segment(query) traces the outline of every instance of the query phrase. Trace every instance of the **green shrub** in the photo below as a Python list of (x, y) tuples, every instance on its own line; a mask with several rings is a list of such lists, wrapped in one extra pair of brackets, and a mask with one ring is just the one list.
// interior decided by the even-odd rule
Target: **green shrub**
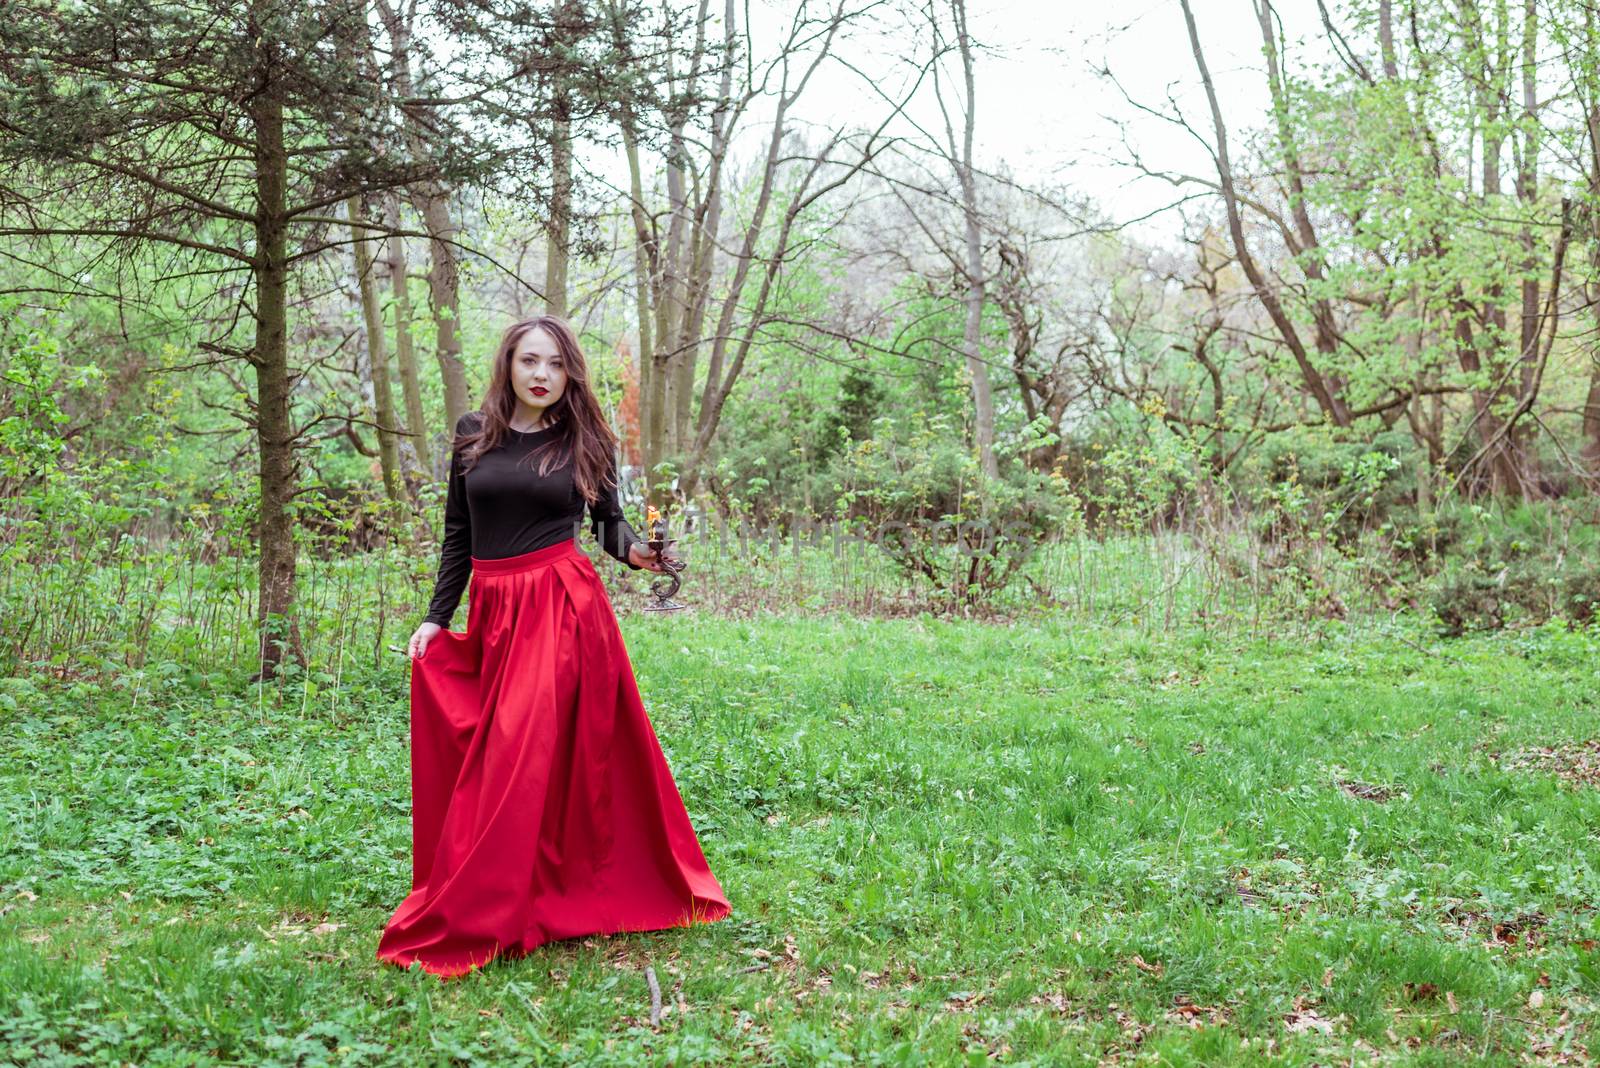
[(1499, 508), (1471, 505), (1445, 518), (1442, 528), (1450, 531), (1452, 554), (1440, 574), (1431, 583), (1428, 600), (1442, 633), (1452, 636), (1522, 624), (1540, 624), (1559, 616), (1583, 626), (1593, 620), (1600, 595), (1600, 541), (1591, 522), (1582, 521), (1570, 504), (1558, 501)]
[(998, 480), (984, 477), (975, 453), (945, 417), (919, 412), (901, 426), (890, 416), (878, 418), (874, 437), (853, 445), (847, 457), (847, 486), (839, 496), (838, 515), (858, 537), (869, 538), (885, 552), (905, 576), (919, 580), (935, 601), (970, 606), (987, 600), (1005, 588), (1044, 542), (1082, 529), (1082, 505), (1059, 472), (1040, 473), (1018, 463), (1006, 463)]

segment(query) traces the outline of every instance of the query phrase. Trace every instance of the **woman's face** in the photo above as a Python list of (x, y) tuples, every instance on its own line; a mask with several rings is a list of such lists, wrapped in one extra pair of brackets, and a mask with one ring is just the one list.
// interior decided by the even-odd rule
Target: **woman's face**
[(562, 397), (567, 381), (567, 371), (554, 337), (541, 326), (525, 331), (512, 352), (511, 361), (511, 383), (520, 406), (531, 408), (536, 416), (541, 416)]

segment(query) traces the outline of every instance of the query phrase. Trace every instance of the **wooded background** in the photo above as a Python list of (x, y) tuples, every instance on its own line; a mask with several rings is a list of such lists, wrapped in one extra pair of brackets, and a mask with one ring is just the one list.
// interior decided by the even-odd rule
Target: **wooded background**
[[(1181, 535), (1218, 578), (1295, 589), (1296, 611), (1339, 617), (1350, 599), (1331, 572), (1352, 559), (1376, 608), (1432, 608), (1449, 628), (1504, 624), (1508, 608), (1589, 620), (1600, 579), (1592, 531), (1600, 477), (1600, 52), (1595, 7), (1580, 0), (1315, 3), (1317, 39), (1290, 38), (1270, 0), (1251, 0), (1267, 109), (1245, 110), (1217, 90), (1207, 63), (1207, 26), (1185, 0), (1163, 13), (1188, 31), (1198, 97), (1121, 95), (1128, 119), (1157, 120), (1204, 147), (1211, 168), (1179, 174), (1148, 161), (1131, 138), (1116, 150), (1129, 173), (1171, 184), (1158, 240), (1077, 188), (1071, 169), (1040, 183), (974, 153), (991, 56), (969, 28), (966, 0), (844, 0), (749, 10), (728, 3), (445, 0), (32, 3), (0, 4), (0, 463), (9, 655), (14, 661), (71, 646), (78, 600), (38, 599), (40, 570), (173, 553), (195, 566), (249, 559), (261, 673), (304, 659), (298, 603), (304, 557), (396, 547), (430, 574), (450, 426), (479, 402), (494, 341), (511, 318), (553, 310), (578, 326), (623, 447), (630, 508), (653, 502), (683, 523), (838, 524), (860, 533), (937, 603), (970, 607), (1010, 588), (1049, 606), (1061, 592), (1029, 571), (1042, 547), (1072, 537)], [(809, 103), (823, 81), (853, 85), (860, 105), (847, 124), (817, 122)], [(162, 630), (162, 579), (114, 627)], [(1044, 84), (1025, 107), (1073, 107)], [(872, 70), (845, 43), (872, 41)]]

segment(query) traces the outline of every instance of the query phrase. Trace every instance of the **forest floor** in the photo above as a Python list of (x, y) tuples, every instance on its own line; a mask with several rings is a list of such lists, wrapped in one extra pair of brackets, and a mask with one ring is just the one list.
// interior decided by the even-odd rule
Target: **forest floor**
[[(1006, 627), (929, 619), (719, 618), (627, 616), (623, 626), (643, 696), (709, 860), (734, 908), (715, 925), (556, 943), (449, 983), (378, 962), (377, 934), (410, 885), (407, 662), (343, 672), (338, 684), (260, 688), (163, 664), (101, 682), (48, 676), (0, 679), (0, 1062), (27, 1064), (708, 1064), (1585, 1064), (1600, 1056), (1600, 638), (1556, 627), (1448, 642), (1400, 622), (1303, 642), (1223, 640), (1193, 629), (1153, 637), (1071, 623)], [(659, 981), (661, 1013), (653, 1026), (647, 968)]]

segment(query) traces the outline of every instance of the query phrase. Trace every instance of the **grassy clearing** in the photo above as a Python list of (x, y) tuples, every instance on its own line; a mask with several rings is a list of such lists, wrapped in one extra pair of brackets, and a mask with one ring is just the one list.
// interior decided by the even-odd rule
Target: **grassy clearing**
[[(1068, 624), (1009, 628), (928, 619), (720, 618), (626, 616), (625, 634), (651, 714), (734, 915), (716, 926), (558, 944), (451, 984), (382, 966), (372, 957), (381, 924), (410, 884), (405, 664), (398, 656), (372, 675), (348, 668), (337, 688), (262, 693), (172, 665), (121, 685), (44, 678), (0, 680), (0, 1060), (31, 1064), (885, 1064), (1036, 1063), (1290, 1064), (1587, 1062), (1600, 979), (1600, 794), (1592, 780), (1600, 637), (1548, 629), (1443, 643), (1421, 630), (1331, 627), (1320, 642), (1250, 642), (1179, 630), (1165, 636)], [(664, 1016), (651, 1028), (645, 966), (660, 977)]]

